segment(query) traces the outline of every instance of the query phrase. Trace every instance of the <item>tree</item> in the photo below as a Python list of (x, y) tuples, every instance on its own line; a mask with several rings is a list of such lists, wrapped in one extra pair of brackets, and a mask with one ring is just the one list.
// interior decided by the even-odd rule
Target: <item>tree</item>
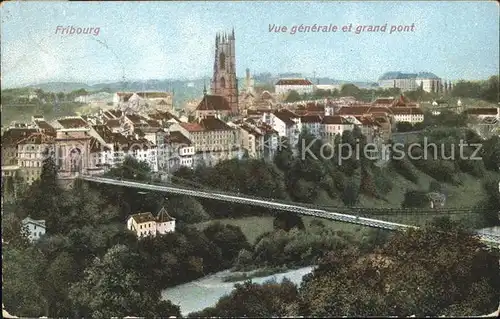
[(106, 174), (107, 176), (140, 181), (151, 181), (151, 169), (147, 162), (143, 161), (139, 161), (133, 157), (127, 156), (124, 161), (120, 166), (115, 168), (111, 168)]
[(149, 281), (155, 280), (145, 271), (141, 271), (142, 263), (139, 255), (123, 245), (117, 245), (110, 249), (102, 259), (96, 259), (91, 267), (86, 270), (83, 280), (71, 287), (70, 297), (79, 308), (87, 310), (88, 314), (94, 318), (103, 318), (133, 316), (161, 317), (180, 316), (179, 307), (172, 305), (168, 306), (160, 300), (160, 291), (147, 286)]
[(286, 231), (288, 231), (292, 229), (292, 228), (296, 228), (302, 230), (306, 229), (305, 228), (301, 217), (297, 214), (289, 212), (279, 212), (276, 216), (273, 222), (273, 225), (275, 229), (282, 229)]
[(302, 98), (298, 92), (294, 90), (291, 90), (288, 94), (285, 100), (285, 102), (289, 102), (287, 103), (293, 102), (300, 101)]
[(359, 186), (351, 180), (345, 187), (342, 195), (342, 199), (345, 205), (351, 207), (356, 205), (358, 201), (359, 193)]
[(481, 156), (483, 160), (485, 167), (488, 169), (496, 172), (500, 170), (499, 166), (500, 164), (500, 136), (493, 136), (487, 140), (482, 143), (483, 147)]
[(402, 205), (403, 208), (424, 208), (429, 206), (429, 200), (427, 196), (426, 192), (414, 190), (407, 190), (405, 194), (404, 199)]
[(483, 182), (483, 189), (485, 193), (484, 198), (480, 202), (477, 209), (482, 213), (482, 221), (481, 226), (486, 227), (491, 227), (500, 225), (499, 215), (500, 209), (500, 194), (498, 190), (500, 183), (500, 178), (496, 177), (488, 177)]
[(291, 149), (289, 146), (285, 145), (286, 146), (279, 149), (274, 159), (274, 162), (279, 169), (283, 171), (287, 171), (291, 168), (293, 160), (293, 154)]
[(407, 122), (398, 122), (396, 125), (397, 132), (409, 132), (413, 130), (413, 125), (411, 123)]
[(44, 275), (40, 280), (40, 285), (42, 293), (47, 300), (48, 316), (51, 317), (62, 317), (69, 316), (72, 312), (72, 307), (71, 302), (69, 299), (69, 288), (70, 284), (78, 280), (80, 275), (77, 264), (73, 257), (68, 252), (62, 252), (55, 257), (51, 262), (48, 262)]
[(179, 221), (182, 221), (188, 223), (196, 223), (204, 221), (210, 219), (210, 215), (206, 212), (204, 208), (199, 201), (192, 197), (186, 196), (176, 196), (171, 198), (167, 201), (167, 205), (169, 213)]
[(296, 285), (286, 278), (280, 284), (275, 281), (270, 281), (266, 282), (261, 285), (247, 281), (242, 284), (236, 284), (234, 289), (229, 296), (222, 297), (214, 307), (208, 308), (200, 312), (190, 314), (189, 317), (266, 317), (281, 317), (296, 316), (298, 313), (298, 293)]
[(16, 215), (12, 214), (8, 214), (2, 217), (2, 239), (4, 242), (9, 244), (9, 246), (23, 249), (29, 246), (29, 232), (27, 228), (23, 226), (22, 222)]
[(59, 209), (59, 204), (61, 201), (63, 195), (63, 191), (58, 184), (57, 179), (57, 169), (54, 157), (49, 150), (45, 150), (40, 179), (36, 181), (20, 196), (19, 203), (19, 209), (17, 213), (37, 219), (45, 219), (47, 223), (47, 228), (51, 231), (58, 231), (61, 225), (60, 220), (61, 215)]
[(227, 224), (222, 224), (218, 222), (212, 224), (205, 228), (203, 232), (206, 237), (211, 241), (221, 248), (223, 260), (228, 262), (232, 264), (242, 249), (249, 249), (250, 246), (245, 236), (239, 227)]
[(330, 92), (326, 90), (321, 89), (317, 89), (314, 93), (314, 96), (317, 98), (325, 98), (329, 96), (331, 92)]
[(364, 255), (354, 248), (334, 251), (324, 257), (315, 270), (304, 278), (300, 291), (301, 300), (300, 315), (307, 316), (390, 316), (407, 317), (411, 315), (436, 317), (445, 314), (458, 316), (477, 315), (497, 308), (500, 294), (500, 274), (498, 270), (498, 253), (489, 250), (480, 242), (479, 238), (449, 218), (441, 218), (422, 228), (395, 233), (382, 248), (374, 250), (372, 254)]
[(4, 245), (2, 253), (2, 282), (2, 302), (10, 313), (25, 317), (39, 317), (47, 314), (45, 305), (46, 305), (45, 297), (38, 284), (37, 280), (43, 272), (44, 258), (35, 248), (20, 249), (8, 247)]
[(341, 86), (340, 95), (343, 96), (350, 96), (357, 97), (359, 96), (361, 91), (360, 90), (358, 87), (353, 84), (345, 84)]
[[(478, 237), (474, 235), (467, 229), (447, 218), (437, 219), (422, 229), (396, 234), (391, 239), (381, 253), (393, 262), (387, 269), (389, 276), (387, 280), (391, 287), (387, 292), (387, 297), (395, 307), (396, 315), (436, 316), (440, 315), (453, 305), (463, 305), (473, 310), (472, 314), (454, 312), (455, 316), (477, 315), (497, 308), (500, 294), (500, 275), (498, 271), (498, 254), (488, 250), (480, 241)], [(481, 294), (477, 296), (477, 287), (482, 285)]]

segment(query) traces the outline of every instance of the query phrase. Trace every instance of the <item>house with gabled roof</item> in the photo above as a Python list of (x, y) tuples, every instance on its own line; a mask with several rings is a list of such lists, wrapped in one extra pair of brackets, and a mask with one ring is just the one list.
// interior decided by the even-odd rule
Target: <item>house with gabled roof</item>
[(23, 227), (28, 231), (28, 236), (30, 241), (35, 241), (41, 238), (46, 232), (46, 227), (45, 220), (36, 220), (29, 217), (26, 217), (22, 222)]
[(155, 217), (151, 212), (147, 212), (134, 214), (129, 217), (127, 221), (127, 228), (135, 233), (139, 238), (148, 236), (152, 236), (163, 235), (175, 231), (175, 218), (171, 217), (168, 213), (164, 207), (162, 207)]
[(310, 80), (303, 78), (285, 78), (277, 81), (275, 85), (275, 92), (278, 94), (286, 94), (291, 91), (295, 91), (300, 94), (311, 93), (313, 92), (313, 84)]

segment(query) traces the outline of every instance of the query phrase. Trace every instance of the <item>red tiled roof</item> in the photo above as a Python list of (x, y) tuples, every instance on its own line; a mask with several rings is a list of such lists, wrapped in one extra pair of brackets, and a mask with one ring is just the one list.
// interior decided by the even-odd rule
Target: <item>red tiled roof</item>
[(200, 125), (206, 130), (231, 130), (233, 129), (224, 122), (217, 118), (213, 117), (208, 117), (206, 118), (205, 118), (200, 121)]
[(169, 135), (165, 137), (165, 143), (179, 144), (190, 145), (192, 144), (191, 140), (178, 131), (171, 131)]
[(464, 111), (466, 114), (471, 115), (488, 115), (493, 116), (497, 115), (497, 109), (495, 108), (472, 108)]
[(94, 125), (93, 128), (100, 137), (107, 143), (113, 143), (114, 141), (114, 134), (111, 130), (107, 125)]
[(274, 99), (270, 92), (266, 91), (262, 92), (262, 93), (260, 97), (263, 100), (274, 100)]
[(339, 115), (355, 115), (353, 116), (360, 115), (368, 114), (381, 113), (391, 113), (391, 111), (389, 108), (383, 107), (360, 106), (359, 106), (353, 106), (349, 107), (343, 107), (338, 111)]
[(157, 221), (151, 212), (146, 212), (148, 213), (140, 213), (132, 215), (128, 218), (133, 218), (135, 222), (139, 224), (143, 223)]
[(258, 137), (263, 135), (255, 129), (249, 125), (245, 124), (244, 124), (240, 126), (242, 127), (241, 128), (251, 134)]
[(44, 144), (49, 144), (53, 143), (54, 139), (54, 136), (42, 133), (33, 133), (18, 141), (17, 144), (35, 144), (39, 145)]
[(134, 124), (136, 125), (141, 124), (145, 124), (147, 123), (147, 119), (137, 114), (127, 114), (129, 115), (124, 116)]
[(306, 79), (281, 79), (275, 84), (278, 85), (313, 85), (311, 84), (313, 83)]
[(364, 126), (372, 126), (376, 125), (375, 120), (373, 118), (362, 116), (356, 116), (356, 119)]
[(53, 135), (55, 136), (56, 132), (56, 129), (50, 125), (50, 124), (43, 120), (39, 120), (41, 121), (35, 121), (35, 123), (39, 128), (41, 130), (45, 132), (46, 134)]
[(112, 119), (107, 121), (106, 120), (105, 125), (111, 128), (114, 128), (122, 126), (120, 124), (120, 120), (116, 119)]
[(107, 151), (111, 150), (109, 148), (102, 145), (96, 138), (92, 137), (90, 141), (90, 153), (95, 153), (103, 151)]
[(295, 114), (287, 110), (281, 110), (273, 113), (276, 117), (282, 121), (288, 126), (294, 125), (296, 123), (291, 119), (299, 117)]
[(301, 117), (301, 122), (304, 123), (321, 123), (321, 119), (320, 116), (316, 115), (306, 115)]
[(276, 134), (279, 133), (275, 130), (269, 125), (265, 123), (262, 123), (258, 126), (264, 133), (269, 134)]
[(204, 128), (198, 123), (180, 123), (180, 126), (187, 130), (189, 132), (199, 132), (204, 131)]
[(4, 133), (1, 137), (1, 145), (4, 146), (13, 146), (17, 145), (18, 142), (31, 135), (32, 134), (37, 132), (37, 129), (19, 128), (11, 128), (4, 132)]
[(410, 114), (418, 115), (422, 115), (424, 114), (422, 110), (418, 108), (402, 107), (395, 107), (390, 110), (396, 115), (412, 115)]
[(116, 118), (120, 118), (122, 115), (123, 114), (122, 111), (118, 110), (109, 110), (108, 112)]
[(161, 126), (159, 122), (155, 120), (146, 120), (147, 124), (153, 128), (160, 128)]
[(58, 121), (60, 124), (64, 129), (81, 128), (87, 127), (89, 126), (87, 122), (80, 118), (69, 118), (65, 119), (59, 119)]
[(309, 112), (324, 112), (325, 107), (323, 106), (325, 105), (310, 103), (308, 103), (306, 107), (306, 110)]
[(391, 104), (395, 102), (395, 99), (393, 98), (378, 98), (380, 99), (376, 99), (373, 103), (375, 105), (379, 104), (388, 105), (393, 105)]
[(223, 96), (213, 95), (205, 95), (202, 100), (198, 105), (196, 109), (198, 111), (232, 111), (228, 102)]
[(155, 113), (149, 114), (148, 116), (153, 119), (161, 121), (161, 120), (168, 121), (173, 119), (174, 120), (178, 122), (181, 122), (179, 118), (169, 112), (164, 112), (158, 111)]
[(169, 215), (164, 207), (162, 207), (162, 208), (158, 213), (156, 219), (157, 222), (161, 223), (173, 221), (176, 219), (174, 218)]
[(347, 125), (352, 124), (344, 118), (340, 116), (325, 116), (322, 121), (322, 124), (331, 125), (331, 124), (338, 125)]

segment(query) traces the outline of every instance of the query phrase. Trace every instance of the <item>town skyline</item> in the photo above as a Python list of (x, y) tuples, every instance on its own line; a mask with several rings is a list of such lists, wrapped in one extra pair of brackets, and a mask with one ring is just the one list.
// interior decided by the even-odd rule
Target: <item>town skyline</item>
[[(470, 3), (351, 3), (259, 3), (251, 5), (247, 3), (224, 3), (226, 10), (222, 11), (217, 3), (161, 3), (151, 2), (133, 6), (137, 14), (130, 13), (131, 3), (77, 3), (70, 6), (66, 3), (11, 3), (4, 6), (2, 36), (2, 88), (16, 87), (49, 82), (71, 82), (92, 83), (173, 79), (188, 80), (212, 77), (215, 34), (219, 32), (230, 32), (234, 26), (236, 37), (236, 71), (239, 78), (243, 77), (247, 67), (254, 74), (269, 72), (276, 74), (294, 72), (347, 81), (376, 82), (384, 72), (399, 71), (411, 73), (431, 72), (444, 79), (456, 80), (460, 79), (481, 80), (499, 72), (498, 27), (498, 5), (490, 2)], [(332, 22), (339, 24), (416, 24), (416, 32), (398, 34), (366, 33), (357, 34), (327, 33), (278, 34), (269, 31), (269, 25), (327, 24)], [(101, 28), (98, 35), (56, 35), (57, 26)], [(53, 9), (42, 15), (40, 5)], [(93, 12), (91, 19), (84, 18), (82, 12)], [(179, 13), (174, 18), (167, 14), (174, 10)], [(172, 23), (166, 26), (165, 19)], [(497, 11), (491, 10), (494, 4)]]

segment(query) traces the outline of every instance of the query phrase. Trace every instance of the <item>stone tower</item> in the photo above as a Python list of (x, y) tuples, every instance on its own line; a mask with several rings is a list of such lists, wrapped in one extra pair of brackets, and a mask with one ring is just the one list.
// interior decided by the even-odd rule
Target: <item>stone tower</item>
[(238, 114), (238, 85), (236, 75), (235, 46), (235, 43), (234, 28), (229, 36), (227, 33), (216, 35), (215, 57), (214, 64), (214, 72), (211, 85), (211, 93), (214, 95), (219, 95), (225, 97), (229, 104), (233, 115)]

